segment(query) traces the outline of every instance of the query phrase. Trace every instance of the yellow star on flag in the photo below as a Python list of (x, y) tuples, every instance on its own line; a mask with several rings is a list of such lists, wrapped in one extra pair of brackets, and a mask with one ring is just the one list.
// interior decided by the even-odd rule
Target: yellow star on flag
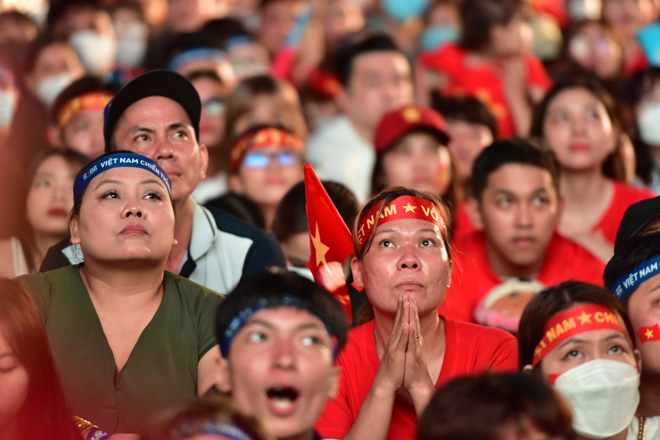
[(402, 111), (402, 115), (406, 122), (408, 123), (412, 123), (417, 122), (421, 119), (421, 115), (420, 113), (416, 108), (412, 107), (408, 107)]
[(406, 213), (408, 212), (412, 212), (414, 213), (417, 206), (413, 206), (409, 203), (405, 206), (402, 207), (404, 208)]
[(579, 317), (578, 315), (578, 319), (580, 320), (580, 324), (583, 325), (590, 323), (591, 323), (591, 320), (592, 314), (587, 314), (584, 310)]
[(649, 329), (648, 329), (645, 334), (645, 335), (647, 338), (647, 340), (651, 340), (652, 339), (654, 335), (653, 336), (653, 331)]
[(311, 237), (313, 246), (314, 246), (316, 258), (316, 262), (317, 268), (322, 263), (327, 266), (327, 263), (325, 257), (330, 248), (330, 247), (321, 242), (318, 223), (317, 221), (316, 226), (316, 236), (312, 235)]

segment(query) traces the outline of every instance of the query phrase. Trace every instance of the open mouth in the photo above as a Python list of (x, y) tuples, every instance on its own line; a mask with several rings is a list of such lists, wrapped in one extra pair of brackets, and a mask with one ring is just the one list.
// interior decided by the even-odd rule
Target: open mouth
[(291, 387), (285, 386), (276, 385), (268, 389), (266, 393), (269, 399), (272, 403), (275, 408), (281, 410), (285, 410), (290, 409), (299, 397), (299, 392), (295, 389)]

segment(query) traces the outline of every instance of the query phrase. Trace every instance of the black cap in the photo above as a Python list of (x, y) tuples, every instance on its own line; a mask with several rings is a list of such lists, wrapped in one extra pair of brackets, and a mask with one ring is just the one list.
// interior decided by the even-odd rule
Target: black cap
[(138, 101), (151, 96), (162, 96), (173, 100), (183, 107), (189, 117), (199, 142), (199, 123), (201, 111), (201, 100), (195, 88), (186, 78), (175, 72), (167, 70), (151, 70), (136, 77), (119, 90), (115, 96), (107, 105), (104, 112), (104, 135), (106, 152), (111, 152), (111, 140), (116, 124), (126, 109)]
[(621, 251), (627, 241), (639, 233), (652, 221), (660, 215), (660, 196), (640, 201), (629, 206), (625, 212), (618, 229), (615, 241), (614, 252), (617, 253)]

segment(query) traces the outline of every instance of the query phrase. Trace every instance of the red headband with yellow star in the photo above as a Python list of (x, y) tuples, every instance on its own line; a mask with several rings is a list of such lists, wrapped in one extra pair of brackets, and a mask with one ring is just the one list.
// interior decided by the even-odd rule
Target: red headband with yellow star
[(230, 149), (230, 171), (235, 174), (247, 151), (273, 146), (274, 147), (280, 147), (298, 153), (303, 153), (305, 148), (304, 140), (296, 134), (274, 127), (266, 126), (254, 132), (249, 132), (242, 136), (234, 142)]
[[(447, 232), (446, 227), (442, 216), (433, 202), (422, 198), (411, 196), (401, 196), (388, 203), (390, 204), (382, 209), (378, 223), (380, 225), (392, 221), (402, 219), (418, 219), (430, 222), (438, 226), (446, 236)], [(358, 249), (358, 255), (373, 232), (376, 221), (376, 216), (383, 206), (383, 201), (373, 206), (365, 216), (361, 220), (357, 229)]]
[(567, 339), (581, 333), (594, 330), (609, 329), (616, 330), (626, 334), (616, 313), (607, 307), (602, 305), (592, 304), (574, 307), (558, 314), (548, 321), (544, 330), (544, 336), (535, 349), (533, 358), (532, 365), (536, 365), (550, 352)]
[(61, 130), (73, 118), (80, 113), (90, 110), (104, 110), (109, 101), (115, 96), (109, 92), (99, 91), (82, 94), (66, 102), (66, 103), (58, 113), (57, 120), (57, 125)]

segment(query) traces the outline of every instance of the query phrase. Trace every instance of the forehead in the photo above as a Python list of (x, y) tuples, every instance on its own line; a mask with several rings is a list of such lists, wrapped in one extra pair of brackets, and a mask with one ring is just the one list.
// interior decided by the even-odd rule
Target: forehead
[(151, 96), (140, 100), (134, 103), (125, 110), (120, 119), (117, 125), (117, 130), (121, 128), (131, 128), (142, 125), (168, 125), (182, 121), (191, 125), (191, 120), (183, 107), (172, 99), (160, 96)]
[(433, 223), (425, 220), (413, 218), (408, 218), (404, 219), (393, 220), (383, 224), (379, 224), (374, 233), (390, 232), (393, 233), (409, 233), (407, 234), (434, 232), (439, 236), (441, 235), (439, 227)]
[(558, 107), (578, 106), (585, 105), (597, 105), (602, 106), (603, 104), (589, 91), (583, 88), (576, 87), (567, 89), (560, 92), (553, 98), (549, 105), (549, 110)]
[(502, 166), (493, 172), (488, 176), (486, 190), (490, 190), (494, 191), (501, 190), (506, 190), (513, 193), (523, 192), (527, 188), (532, 187), (535, 189), (541, 187), (550, 192), (555, 192), (550, 172), (543, 168), (532, 165), (515, 163), (511, 163)]
[(410, 65), (404, 56), (400, 53), (396, 51), (386, 50), (381, 51), (375, 51), (363, 53), (358, 55), (353, 59), (352, 68), (352, 76), (356, 76), (365, 74), (384, 75), (391, 73), (392, 67), (399, 72), (406, 73), (410, 71)]

